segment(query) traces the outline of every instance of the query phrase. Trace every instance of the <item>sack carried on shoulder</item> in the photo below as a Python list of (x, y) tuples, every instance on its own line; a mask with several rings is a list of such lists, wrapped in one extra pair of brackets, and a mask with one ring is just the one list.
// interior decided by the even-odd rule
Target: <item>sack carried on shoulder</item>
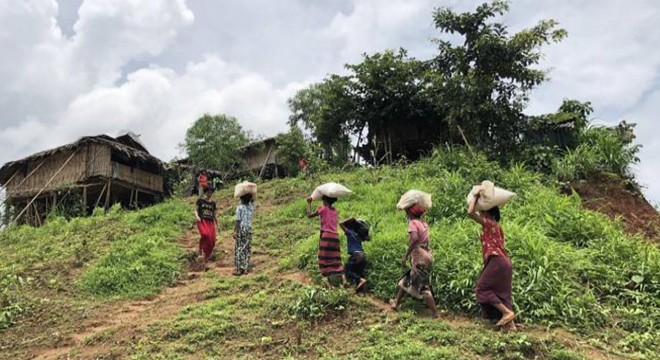
[(467, 201), (468, 205), (472, 202), (476, 194), (481, 194), (475, 208), (479, 211), (485, 211), (497, 206), (502, 206), (516, 195), (516, 194), (507, 190), (497, 187), (490, 181), (486, 180), (480, 185), (474, 186), (467, 197)]
[(314, 201), (319, 200), (324, 196), (334, 198), (338, 198), (350, 195), (352, 192), (351, 190), (340, 184), (332, 182), (330, 182), (319, 186), (312, 192), (311, 197)]

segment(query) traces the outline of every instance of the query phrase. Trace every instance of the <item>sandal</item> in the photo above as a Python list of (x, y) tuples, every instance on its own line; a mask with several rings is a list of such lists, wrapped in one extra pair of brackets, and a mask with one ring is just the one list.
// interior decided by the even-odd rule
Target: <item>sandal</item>
[(240, 276), (243, 275), (244, 272), (243, 271), (239, 269), (235, 269), (232, 273), (232, 275), (236, 276)]

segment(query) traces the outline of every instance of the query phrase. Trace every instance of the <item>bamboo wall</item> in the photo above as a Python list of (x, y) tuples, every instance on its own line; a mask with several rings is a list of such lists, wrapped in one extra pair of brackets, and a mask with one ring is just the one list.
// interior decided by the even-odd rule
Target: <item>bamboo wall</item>
[[(75, 150), (59, 152), (41, 159), (36, 159), (28, 163), (26, 171), (20, 170), (6, 186), (7, 199), (30, 197), (34, 196), (40, 191), (45, 193), (69, 185), (84, 183), (91, 178), (115, 178), (131, 185), (135, 185), (144, 189), (159, 193), (163, 191), (163, 175), (157, 175), (111, 161), (111, 148), (101, 144), (88, 144), (80, 147), (66, 165), (62, 167)], [(35, 168), (36, 170), (33, 174), (26, 178)]]
[(112, 178), (120, 180), (135, 185), (145, 189), (160, 193), (163, 192), (163, 176), (154, 174), (118, 163), (112, 163), (113, 171)]
[(91, 176), (102, 176), (110, 173), (109, 161), (110, 157), (110, 148), (94, 144), (80, 147), (71, 158), (75, 150), (59, 152), (47, 157), (30, 161), (27, 165), (27, 169), (21, 169), (6, 186), (7, 198), (36, 195), (42, 189), (46, 192), (68, 185), (80, 182)]
[[(263, 146), (259, 147), (254, 150), (247, 151), (245, 155), (245, 166), (246, 170), (260, 170), (264, 164), (278, 164), (276, 145), (274, 142), (269, 142)], [(270, 156), (268, 155), (270, 150)]]

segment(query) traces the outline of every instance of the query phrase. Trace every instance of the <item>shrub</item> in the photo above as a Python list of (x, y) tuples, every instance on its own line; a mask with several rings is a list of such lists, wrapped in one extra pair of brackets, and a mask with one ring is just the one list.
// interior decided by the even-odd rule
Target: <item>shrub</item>
[[(542, 324), (558, 324), (584, 330), (613, 326), (622, 331), (655, 334), (655, 328), (660, 321), (660, 308), (657, 303), (660, 296), (660, 249), (637, 238), (624, 234), (618, 222), (613, 222), (604, 215), (583, 209), (578, 195), (562, 196), (556, 188), (545, 185), (541, 176), (526, 170), (520, 165), (503, 168), (479, 155), (474, 156), (464, 151), (440, 149), (427, 159), (403, 169), (394, 170), (390, 167), (360, 170), (349, 174), (343, 173), (328, 178), (339, 179), (354, 191), (354, 195), (338, 201), (336, 205), (342, 217), (355, 216), (366, 218), (372, 223), (372, 241), (365, 243), (369, 289), (378, 297), (386, 299), (395, 295), (397, 279), (404, 273), (398, 264), (407, 246), (407, 226), (404, 214), (394, 209), (398, 198), (407, 189), (415, 188), (432, 193), (434, 206), (427, 216), (431, 229), (431, 245), (435, 261), (431, 277), (434, 294), (439, 306), (459, 312), (477, 314), (478, 308), (472, 290), (482, 267), (478, 225), (466, 218), (466, 195), (471, 186), (487, 179), (516, 192), (517, 196), (502, 209), (502, 224), (514, 268), (514, 302), (522, 321), (532, 321)], [(316, 258), (317, 235), (302, 241), (293, 252), (299, 266), (317, 273)], [(282, 213), (291, 210), (283, 207)]]

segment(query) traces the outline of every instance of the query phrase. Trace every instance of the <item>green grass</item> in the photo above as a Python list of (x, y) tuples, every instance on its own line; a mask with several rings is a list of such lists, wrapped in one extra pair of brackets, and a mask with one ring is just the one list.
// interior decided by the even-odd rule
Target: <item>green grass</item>
[[(226, 278), (210, 272), (199, 279), (206, 288), (173, 316), (164, 316), (129, 340), (121, 339), (121, 332), (111, 327), (83, 341), (86, 346), (103, 345), (133, 359), (173, 359), (188, 358), (229, 359), (369, 358), (386, 359), (514, 359), (569, 360), (590, 358), (591, 344), (609, 353), (652, 359), (660, 349), (660, 253), (657, 246), (623, 232), (619, 224), (598, 213), (582, 210), (578, 196), (562, 196), (548, 180), (519, 166), (507, 169), (460, 151), (437, 151), (430, 159), (405, 167), (386, 167), (325, 174), (319, 180), (285, 179), (260, 184), (254, 228), (254, 249), (266, 253), (271, 260), (250, 277)], [(69, 220), (53, 217), (41, 228), (16, 227), (0, 233), (0, 276), (4, 299), (23, 310), (13, 312), (0, 340), (0, 349), (11, 358), (29, 358), (29, 347), (52, 347), (61, 343), (85, 321), (116, 300), (150, 297), (175, 281), (183, 271), (186, 257), (176, 239), (193, 228), (191, 199), (175, 199), (134, 213), (113, 209), (109, 214)], [(407, 246), (405, 215), (394, 207), (400, 195), (413, 187), (433, 194), (434, 206), (428, 215), (435, 261), (431, 279), (438, 305), (458, 319), (436, 322), (424, 316), (422, 302), (407, 299), (400, 314), (383, 313), (378, 306), (343, 290), (325, 290), (280, 278), (280, 272), (305, 269), (320, 283), (316, 262), (318, 220), (304, 217), (305, 199), (317, 184), (333, 180), (349, 186), (356, 194), (337, 203), (341, 219), (353, 215), (371, 222), (373, 241), (364, 244), (369, 261), (368, 276), (370, 292), (381, 300), (394, 296), (395, 284), (402, 271), (398, 263)], [(472, 186), (487, 178), (519, 195), (502, 209), (504, 230), (514, 266), (514, 300), (517, 311), (529, 330), (519, 334), (493, 332), (477, 316), (478, 309), (472, 289), (482, 267), (477, 225), (465, 218), (465, 196)], [(235, 203), (228, 188), (218, 193), (222, 229), (232, 228)]]
[[(431, 245), (435, 259), (432, 281), (436, 299), (441, 307), (454, 312), (476, 315), (479, 310), (472, 291), (482, 266), (478, 237), (481, 228), (465, 216), (465, 196), (473, 185), (485, 179), (493, 180), (497, 185), (516, 191), (519, 195), (502, 209), (502, 224), (514, 266), (514, 301), (521, 320), (528, 323), (557, 326), (603, 338), (605, 342), (625, 351), (648, 356), (660, 349), (660, 249), (639, 237), (625, 234), (620, 225), (601, 214), (582, 209), (579, 196), (564, 196), (538, 174), (526, 171), (521, 165), (506, 170), (481, 158), (457, 151), (436, 151), (431, 158), (403, 169), (389, 167), (326, 175), (322, 179), (341, 182), (353, 190), (355, 195), (337, 202), (340, 217), (356, 216), (365, 218), (373, 225), (372, 240), (364, 246), (369, 260), (368, 276), (374, 295), (385, 299), (393, 296), (395, 284), (402, 271), (397, 264), (406, 248), (406, 223), (404, 214), (395, 210), (398, 197), (409, 189), (419, 189), (433, 194), (434, 206), (427, 217), (432, 233)], [(317, 241), (315, 234), (300, 242), (289, 259), (280, 261), (283, 267), (299, 266), (318, 277), (316, 262)], [(317, 226), (316, 222), (303, 219), (299, 212), (304, 206), (302, 199), (278, 209), (273, 217), (284, 219), (295, 218), (311, 227)], [(607, 335), (602, 335), (602, 329), (607, 329)]]
[(26, 348), (20, 345), (28, 338), (31, 346), (52, 346), (77, 329), (79, 323), (92, 316), (99, 307), (113, 299), (148, 297), (158, 293), (166, 286), (173, 283), (184, 269), (183, 251), (176, 241), (192, 224), (191, 204), (180, 200), (172, 200), (141, 211), (126, 212), (115, 206), (106, 216), (99, 211), (92, 217), (68, 219), (51, 215), (44, 226), (37, 228), (25, 226), (14, 227), (0, 232), (0, 324), (0, 328), (9, 327), (1, 337), (0, 348), (13, 358), (26, 357)]

